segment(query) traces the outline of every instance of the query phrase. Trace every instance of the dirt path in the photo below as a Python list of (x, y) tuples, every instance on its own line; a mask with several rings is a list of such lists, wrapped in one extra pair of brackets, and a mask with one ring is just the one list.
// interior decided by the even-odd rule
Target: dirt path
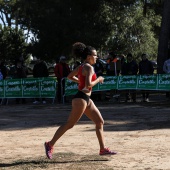
[(75, 127), (66, 133), (58, 142), (55, 147), (53, 160), (48, 160), (45, 156), (43, 145), (43, 143), (51, 138), (59, 125), (66, 121), (68, 115), (71, 107), (70, 105), (54, 105), (50, 104), (46, 105), (17, 105), (0, 106), (0, 135), (1, 139), (0, 146), (1, 150), (0, 159), (0, 169), (4, 170), (8, 169), (13, 170), (17, 170), (21, 169), (28, 170), (32, 169), (37, 170), (42, 169), (55, 170), (53, 169), (74, 170), (79, 169), (83, 170), (87, 169), (96, 170), (100, 169), (107, 170), (120, 170), (125, 169), (134, 170), (170, 170), (170, 107), (159, 103), (151, 104), (113, 104), (109, 103), (106, 104), (96, 103), (101, 112), (105, 120), (105, 124), (104, 128), (106, 145), (110, 148), (118, 152), (118, 154), (110, 157), (98, 155), (99, 149), (98, 142), (95, 135), (94, 124), (84, 116), (82, 118)]

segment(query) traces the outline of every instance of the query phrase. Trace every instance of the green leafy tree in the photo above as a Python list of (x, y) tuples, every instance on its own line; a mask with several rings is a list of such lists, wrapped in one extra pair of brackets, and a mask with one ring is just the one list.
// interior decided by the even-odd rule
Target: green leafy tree
[(27, 47), (28, 45), (25, 40), (26, 38), (24, 33), (24, 29), (19, 25), (18, 13), (17, 1), (15, 0), (7, 1), (9, 0), (0, 0), (0, 44), (0, 59), (10, 61), (10, 60), (13, 61), (22, 56), (23, 57), (26, 59), (27, 55)]
[(108, 42), (108, 46), (114, 51), (118, 53), (122, 53), (126, 54), (129, 52), (133, 53), (137, 58), (142, 54), (140, 53), (147, 53), (152, 57), (156, 58), (157, 54), (158, 41), (157, 36), (154, 31), (155, 27), (159, 27), (161, 19), (160, 16), (156, 15), (154, 11), (152, 10), (148, 11), (147, 16), (143, 16), (143, 4), (139, 3), (137, 4), (132, 4), (129, 6), (119, 7), (120, 10), (116, 12), (115, 28), (112, 33), (112, 35), (109, 39)]
[(14, 28), (6, 27), (2, 27), (4, 28), (0, 28), (0, 59), (8, 61), (14, 61), (22, 56), (25, 58), (26, 58), (27, 54), (27, 44), (25, 43), (24, 36), (23, 32)]
[(105, 5), (105, 1), (100, 0), (96, 3), (95, 1), (87, 0), (77, 1), (79, 0), (70, 1), (72, 0), (53, 0), (37, 1), (33, 0), (27, 1), (20, 1), (20, 5), (24, 7), (20, 14), (21, 18), (23, 18), (20, 23), (21, 25), (25, 25), (30, 28), (35, 37), (32, 41), (32, 47), (33, 55), (37, 55), (35, 56), (48, 59), (53, 59), (57, 56), (64, 55), (69, 55), (71, 50), (71, 46), (74, 42), (79, 41), (89, 44), (98, 48), (105, 43), (112, 30), (112, 19), (110, 15), (112, 9)]

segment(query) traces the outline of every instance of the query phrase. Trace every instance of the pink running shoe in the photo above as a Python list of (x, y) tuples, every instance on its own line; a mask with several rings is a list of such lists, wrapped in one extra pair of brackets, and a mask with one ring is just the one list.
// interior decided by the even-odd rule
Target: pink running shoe
[(105, 149), (101, 149), (99, 153), (99, 155), (111, 155), (118, 154), (116, 152), (112, 151), (108, 148), (103, 148)]
[(52, 159), (53, 147), (52, 148), (49, 144), (49, 142), (45, 142), (44, 144), (46, 155), (49, 159)]

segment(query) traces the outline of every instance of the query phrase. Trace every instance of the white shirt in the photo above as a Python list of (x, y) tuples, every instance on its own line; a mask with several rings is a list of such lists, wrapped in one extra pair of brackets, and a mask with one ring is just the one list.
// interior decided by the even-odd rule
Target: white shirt
[(169, 59), (165, 61), (163, 67), (163, 71), (166, 73), (170, 73), (170, 59)]

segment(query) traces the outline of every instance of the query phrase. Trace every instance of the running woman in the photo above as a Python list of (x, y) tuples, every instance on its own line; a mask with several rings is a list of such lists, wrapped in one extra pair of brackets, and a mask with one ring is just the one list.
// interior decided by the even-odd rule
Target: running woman
[(117, 153), (110, 150), (110, 149), (105, 147), (104, 141), (103, 130), (104, 121), (100, 112), (93, 102), (90, 98), (90, 96), (92, 92), (92, 87), (96, 85), (98, 83), (103, 83), (104, 79), (102, 76), (97, 77), (94, 71), (93, 65), (96, 63), (97, 58), (97, 54), (96, 49), (90, 46), (86, 46), (82, 43), (78, 42), (74, 44), (73, 45), (72, 52), (75, 57), (81, 57), (81, 60), (84, 61), (81, 65), (76, 68), (69, 74), (67, 78), (77, 83), (78, 83), (78, 90), (77, 94), (73, 97), (72, 102), (72, 109), (70, 114), (66, 123), (60, 126), (55, 133), (52, 139), (44, 144), (45, 148), (46, 156), (50, 159), (52, 159), (52, 155), (54, 146), (57, 141), (65, 132), (73, 127), (79, 120), (82, 116), (84, 114), (95, 123), (96, 127), (96, 133), (99, 143), (100, 148), (99, 153), (99, 155), (112, 155)]

